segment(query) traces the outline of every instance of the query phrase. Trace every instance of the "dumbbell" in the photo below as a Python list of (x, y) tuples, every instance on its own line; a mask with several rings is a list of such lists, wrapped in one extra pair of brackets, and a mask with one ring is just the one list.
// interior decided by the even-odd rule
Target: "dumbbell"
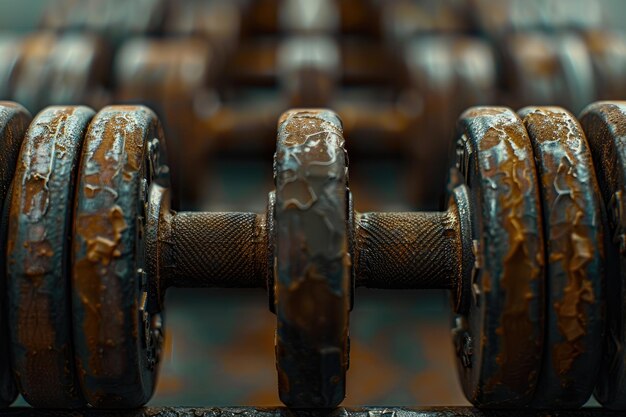
[[(579, 124), (571, 114), (559, 108), (525, 108), (518, 115), (506, 107), (471, 108), (459, 120), (456, 164), (452, 167), (450, 200), (446, 212), (354, 213), (348, 182), (347, 160), (340, 119), (329, 110), (292, 110), (280, 118), (274, 169), (276, 187), (265, 214), (243, 213), (173, 212), (168, 208), (167, 169), (160, 161), (162, 137), (156, 116), (144, 107), (108, 107), (97, 114), (85, 107), (47, 108), (28, 126), (28, 113), (16, 104), (2, 104), (2, 189), (10, 207), (5, 207), (3, 224), (8, 222), (6, 272), (10, 355), (1, 356), (5, 403), (12, 400), (10, 368), (25, 399), (35, 406), (69, 407), (87, 404), (98, 407), (130, 407), (145, 404), (153, 390), (162, 336), (162, 299), (167, 287), (265, 287), (277, 317), (276, 355), (281, 400), (292, 407), (333, 407), (343, 400), (348, 359), (348, 318), (356, 285), (374, 288), (450, 288), (456, 317), (453, 332), (461, 381), (468, 400), (483, 407), (576, 407), (584, 404), (598, 380), (598, 397), (605, 406), (622, 408), (623, 343), (621, 264), (617, 263), (624, 249), (624, 157), (621, 143), (626, 122), (626, 103), (597, 103), (587, 108)], [(604, 206), (613, 219), (608, 227)], [(609, 336), (602, 332), (607, 319)]]
[[(342, 64), (323, 41), (296, 39), (283, 43), (279, 71), (282, 89), (269, 93), (273, 106), (245, 105), (260, 92), (231, 91), (227, 85), (224, 97), (212, 88), (224, 89), (224, 83), (215, 80), (219, 59), (206, 39), (129, 41), (119, 49), (115, 74), (117, 99), (125, 101), (147, 100), (166, 114), (169, 125), (184, 144), (180, 149), (190, 151), (171, 161), (186, 160), (183, 178), (193, 177), (212, 149), (238, 152), (271, 148), (274, 119), (289, 106), (329, 106), (341, 111), (348, 136), (358, 136), (358, 150), (394, 153), (410, 151), (416, 172), (410, 174), (422, 179), (425, 166), (441, 181), (425, 181), (415, 187), (411, 200), (420, 206), (433, 207), (439, 198), (443, 183), (450, 123), (462, 109), (470, 105), (499, 102), (518, 107), (531, 103), (554, 103), (574, 109), (595, 98), (609, 99), (623, 96), (620, 69), (625, 56), (623, 39), (601, 32), (583, 33), (584, 41), (573, 35), (552, 36), (536, 34), (520, 34), (508, 37), (502, 51), (509, 50), (503, 62), (506, 92), (498, 92), (497, 64), (492, 51), (484, 40), (470, 37), (430, 36), (408, 42), (399, 58), (404, 59), (404, 78), (398, 86), (355, 93), (352, 89), (338, 88)], [(25, 104), (34, 111), (48, 104), (66, 102), (81, 103), (98, 107), (110, 101), (110, 93), (104, 84), (109, 72), (96, 69), (108, 67), (102, 45), (94, 39), (69, 35), (62, 37), (42, 33), (24, 41), (24, 47), (1, 49), (0, 54), (7, 57), (8, 87), (14, 91), (4, 96)], [(354, 71), (369, 66), (359, 57), (360, 49), (346, 48), (354, 53)], [(185, 200), (196, 201), (199, 193), (194, 185), (183, 188)], [(323, 52), (291, 55), (287, 52), (300, 49)], [(11, 53), (23, 49), (17, 66), (12, 64), (17, 58)], [(175, 156), (181, 154), (173, 143), (169, 150)], [(75, 56), (81, 56), (81, 65), (74, 64)], [(184, 179), (181, 184), (192, 184)]]
[[(169, 211), (166, 184), (167, 169), (160, 164), (159, 151), (162, 135), (156, 116), (144, 107), (107, 107), (96, 115), (86, 107), (55, 107), (44, 110), (27, 127), (29, 116), (22, 107), (8, 103), (3, 104), (3, 155), (13, 158), (4, 166), (17, 168), (13, 176), (9, 171), (2, 185), (10, 207), (6, 207), (6, 260), (7, 304), (11, 367), (20, 392), (30, 404), (42, 407), (76, 407), (88, 403), (96, 407), (136, 407), (145, 403), (153, 391), (161, 340), (161, 306), (163, 293), (168, 286), (266, 286), (274, 264), (270, 247), (273, 221), (265, 216), (246, 213), (174, 213)], [(278, 302), (279, 331), (278, 358), (285, 368), (280, 374), (281, 386), (289, 386), (286, 402), (319, 406), (338, 404), (343, 398), (343, 382), (347, 358), (347, 325), (337, 329), (335, 312), (347, 319), (348, 285), (348, 264), (331, 253), (331, 259), (310, 259), (320, 264), (319, 274), (339, 267), (335, 279), (339, 293), (335, 309), (319, 316), (312, 310), (289, 309)], [(330, 151), (342, 151), (336, 163), (323, 167), (310, 160), (310, 188), (322, 193), (327, 185), (319, 181), (324, 170), (346, 180), (343, 149), (338, 141)], [(343, 250), (346, 237), (323, 231), (315, 234), (322, 244), (335, 241), (336, 250)], [(289, 330), (293, 320), (316, 320), (315, 335), (299, 334), (299, 327)], [(337, 214), (331, 204), (327, 220), (344, 227), (348, 206)], [(283, 287), (280, 280), (277, 293), (285, 303), (292, 296), (307, 296), (296, 289)], [(334, 302), (335, 296), (322, 280), (316, 292)], [(321, 345), (303, 345), (297, 336), (322, 337)], [(296, 191), (287, 187), (277, 193), (279, 203)], [(346, 192), (338, 178), (336, 195), (330, 203)], [(277, 216), (277, 233), (281, 233), (285, 217)], [(8, 387), (2, 400), (10, 403), (13, 393)], [(3, 355), (3, 373), (8, 370), (8, 355)], [(9, 387), (11, 378), (5, 375), (2, 385)], [(281, 256), (289, 256), (283, 242)], [(7, 193), (12, 176), (13, 190)], [(24, 138), (21, 148), (17, 138)]]
[(104, 104), (110, 99), (106, 84), (110, 70), (109, 55), (106, 47), (98, 38), (88, 35), (78, 35), (74, 34), (58, 35), (51, 32), (39, 32), (22, 37), (10, 37), (2, 42), (3, 46), (0, 51), (4, 63), (0, 71), (0, 78), (4, 81), (0, 94), (0, 99), (12, 99), (20, 102), (32, 111), (38, 111), (49, 105), (68, 102), (97, 106)]
[[(214, 72), (212, 49), (205, 43), (188, 39), (144, 40), (139, 39), (127, 42), (117, 55), (115, 68), (118, 99), (125, 101), (143, 99), (159, 104), (168, 116), (168, 124), (174, 126), (176, 131), (185, 133), (181, 139), (185, 141), (189, 156), (182, 159), (189, 161), (213, 150), (247, 152), (271, 148), (276, 118), (285, 110), (293, 106), (332, 105), (345, 109), (346, 128), (372, 138), (368, 143), (378, 142), (377, 149), (384, 149), (395, 142), (401, 150), (401, 131), (414, 122), (415, 117), (406, 106), (392, 104), (394, 94), (366, 91), (358, 96), (337, 100), (340, 68), (339, 53), (333, 41), (322, 37), (294, 38), (283, 43), (278, 57), (281, 89), (269, 92), (250, 89), (232, 88)], [(389, 116), (402, 123), (387, 123), (382, 120)], [(376, 112), (384, 113), (385, 117), (371, 117)], [(365, 99), (375, 106), (360, 105)], [(382, 103), (382, 95), (391, 97)], [(251, 64), (240, 67), (250, 68)]]

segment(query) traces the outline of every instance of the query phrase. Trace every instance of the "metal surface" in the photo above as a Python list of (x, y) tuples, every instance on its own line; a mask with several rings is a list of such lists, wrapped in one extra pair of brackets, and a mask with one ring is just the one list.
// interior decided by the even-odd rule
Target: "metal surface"
[(144, 233), (146, 212), (145, 207), (151, 182), (161, 174), (159, 162), (159, 146), (163, 136), (160, 125), (155, 115), (145, 107), (113, 106), (104, 109), (95, 116), (86, 134), (79, 173), (74, 227), (73, 264), (72, 278), (74, 339), (79, 378), (85, 397), (92, 406), (104, 408), (137, 407), (146, 403), (153, 393), (162, 339), (160, 314), (149, 314), (147, 303), (149, 288), (145, 271)]
[(162, 288), (171, 287), (186, 287), (190, 288), (217, 287), (267, 288), (268, 252), (268, 239), (265, 216), (253, 213), (231, 212), (181, 212), (165, 217), (161, 223), (160, 239), (163, 243), (161, 247), (159, 273)]
[(606, 301), (607, 305), (605, 329), (606, 329), (604, 351), (596, 387), (596, 397), (600, 403), (609, 408), (626, 409), (626, 351), (624, 347), (626, 343), (626, 261), (626, 251), (626, 178), (626, 102), (601, 102), (590, 105), (583, 112), (580, 121), (589, 143), (603, 200), (609, 216), (610, 227), (606, 244), (607, 258), (607, 266)]
[(10, 404), (15, 399), (17, 392), (10, 366), (10, 357), (7, 316), (6, 293), (7, 272), (5, 267), (6, 263), (6, 244), (8, 213), (7, 201), (24, 134), (28, 127), (31, 117), (27, 110), (21, 106), (14, 103), (0, 101), (0, 241), (0, 266), (4, 266), (0, 270), (0, 407)]
[(605, 216), (589, 148), (583, 131), (573, 115), (561, 108), (551, 107), (526, 107), (519, 112), (527, 129), (533, 147), (542, 201), (543, 229), (546, 241), (546, 304), (544, 352), (541, 371), (533, 406), (540, 408), (577, 408), (586, 403), (593, 391), (601, 359), (604, 332), (605, 284), (605, 255), (604, 251), (605, 229)]
[(13, 183), (9, 224), (7, 253), (9, 321), (13, 371), (23, 397), (34, 407), (72, 408), (86, 405), (78, 385), (74, 362), (74, 350), (72, 341), (70, 295), (70, 269), (71, 238), (75, 178), (83, 139), (88, 124), (95, 112), (87, 107), (51, 107), (37, 114), (26, 133)]
[(459, 156), (458, 168), (469, 191), (473, 215), (472, 222), (472, 235), (475, 263), (472, 273), (472, 298), (467, 315), (457, 315), (453, 332), (456, 345), (459, 375), (466, 396), (473, 404), (488, 407), (520, 407), (528, 404), (533, 396), (541, 363), (544, 309), (544, 252), (539, 193), (535, 168), (532, 159), (532, 148), (522, 121), (510, 109), (498, 107), (477, 107), (466, 111), (459, 120), (457, 151)]
[(454, 212), (402, 212), (382, 213), (371, 212), (356, 215), (356, 227), (354, 264), (356, 285), (372, 288), (436, 288), (453, 289), (461, 274), (461, 261), (460, 228), (457, 217)]
[(277, 317), (276, 354), (280, 398), (286, 405), (294, 407), (335, 407), (345, 398), (345, 379), (348, 366), (348, 321), (351, 293), (350, 256), (348, 250), (348, 183), (347, 160), (340, 119), (329, 110), (292, 110), (282, 115), (279, 121), (274, 169), (276, 187), (275, 222), (275, 309)]

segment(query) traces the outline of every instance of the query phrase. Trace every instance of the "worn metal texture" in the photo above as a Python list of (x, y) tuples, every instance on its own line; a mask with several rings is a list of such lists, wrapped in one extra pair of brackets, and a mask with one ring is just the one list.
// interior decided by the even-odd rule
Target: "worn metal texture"
[[(78, 417), (211, 417), (498, 417), (502, 416), (513, 417), (614, 417), (621, 416), (620, 412), (596, 408), (587, 408), (579, 410), (545, 411), (515, 409), (503, 410), (485, 410), (469, 407), (426, 407), (422, 408), (400, 407), (373, 407), (337, 408), (328, 410), (275, 408), (247, 407), (148, 407), (143, 409), (110, 411), (89, 409), (77, 410), (72, 414)], [(5, 413), (8, 416), (33, 416), (50, 417), (65, 416), (65, 412), (50, 410), (36, 410), (20, 408), (11, 410)]]
[(8, 200), (12, 182), (20, 151), (21, 146), (25, 132), (30, 122), (31, 117), (27, 110), (15, 103), (0, 101), (0, 265), (4, 266), (0, 270), (0, 406), (9, 405), (15, 398), (17, 393), (10, 364), (10, 357), (7, 316), (6, 291), (7, 272), (5, 267), (6, 263), (6, 243), (8, 216)]
[(472, 208), (472, 236), (475, 261), (472, 273), (472, 298), (467, 314), (456, 316), (453, 333), (457, 352), (459, 376), (466, 396), (473, 404), (488, 407), (516, 407), (528, 405), (534, 393), (540, 368), (543, 338), (544, 300), (544, 251), (539, 194), (531, 144), (522, 122), (517, 115), (508, 108), (496, 107), (477, 107), (464, 112), (459, 121), (457, 148), (458, 156), (457, 166), (469, 191)]
[(305, 106), (312, 107), (326, 105), (330, 102), (337, 89), (337, 83), (341, 68), (339, 47), (330, 36), (309, 36), (295, 36), (283, 41), (277, 51), (279, 79), (290, 106), (295, 107)]
[(434, 288), (451, 289), (455, 287), (461, 274), (461, 260), (460, 229), (456, 216), (451, 212), (412, 212), (382, 213), (371, 212), (356, 215), (356, 228), (354, 262), (356, 285), (374, 288), (399, 288), (403, 289), (416, 288)]
[(145, 214), (146, 214), (144, 235), (145, 255), (145, 271), (147, 275), (147, 311), (151, 314), (157, 314), (163, 311), (166, 286), (163, 283), (165, 279), (160, 272), (160, 266), (165, 263), (167, 258), (164, 254), (162, 248), (170, 243), (168, 240), (168, 234), (164, 233), (165, 225), (171, 215), (170, 194), (170, 189), (157, 183), (153, 183), (149, 186), (147, 201), (145, 207)]
[(577, 120), (565, 109), (554, 107), (526, 107), (519, 112), (524, 122), (533, 146), (542, 202), (543, 228), (546, 243), (546, 314), (544, 350), (541, 371), (533, 406), (541, 408), (579, 408), (586, 402), (593, 392), (601, 358), (604, 332), (605, 266), (604, 242), (606, 221), (592, 159), (586, 138)]
[(609, 408), (626, 409), (626, 332), (626, 256), (626, 198), (626, 102), (600, 102), (591, 105), (585, 109), (579, 119), (588, 140), (600, 188), (609, 219), (609, 237), (606, 244), (607, 264), (606, 301), (607, 305), (603, 356), (596, 384), (595, 396), (600, 403)]
[(146, 274), (144, 238), (146, 206), (150, 184), (160, 178), (163, 172), (159, 161), (159, 149), (163, 134), (159, 123), (154, 113), (142, 106), (111, 106), (103, 109), (92, 120), (85, 138), (79, 172), (75, 207), (72, 282), (72, 299), (74, 338), (77, 366), (82, 390), (90, 405), (97, 407), (137, 407), (146, 403), (153, 393), (162, 338), (161, 314), (150, 314), (147, 304), (149, 287)]
[(25, 136), (14, 178), (10, 211), (7, 252), (9, 324), (13, 370), (22, 396), (33, 406), (57, 408), (73, 408), (85, 405), (75, 373), (70, 301), (70, 261), (75, 179), (84, 135), (88, 124), (95, 112), (87, 107), (50, 107), (38, 114), (31, 124)]
[(268, 242), (264, 216), (253, 213), (234, 212), (230, 213), (221, 212), (207, 213), (182, 212), (173, 214), (168, 221), (164, 222), (165, 229), (161, 238), (163, 242), (161, 257), (160, 275), (164, 286), (197, 288), (202, 287), (218, 287), (267, 288), (268, 251)]
[(350, 256), (348, 250), (348, 182), (347, 161), (341, 124), (337, 115), (327, 110), (292, 110), (282, 115), (279, 121), (274, 168), (276, 189), (275, 222), (276, 235), (275, 266), (275, 307), (277, 319), (276, 353), (280, 398), (286, 405), (294, 407), (335, 407), (344, 399), (346, 370), (348, 366), (348, 322), (351, 292)]
[(20, 40), (17, 36), (3, 34), (0, 38), (0, 97), (7, 98), (11, 96), (12, 90), (12, 82), (15, 75), (15, 71), (20, 54)]

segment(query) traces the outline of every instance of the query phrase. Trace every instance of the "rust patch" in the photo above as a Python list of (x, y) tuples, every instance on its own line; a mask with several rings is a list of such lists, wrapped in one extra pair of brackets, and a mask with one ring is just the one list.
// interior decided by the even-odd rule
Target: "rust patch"
[(79, 223), (79, 228), (77, 228), (77, 232), (82, 235), (82, 231), (87, 230), (96, 230), (99, 232), (93, 237), (86, 239), (87, 249), (86, 255), (88, 260), (95, 263), (98, 262), (105, 266), (109, 265), (113, 258), (117, 258), (121, 256), (120, 244), (122, 233), (127, 227), (122, 210), (119, 206), (115, 206), (109, 209), (108, 220), (101, 224), (101, 219), (96, 216), (88, 218), (83, 217)]
[[(285, 304), (284, 311), (291, 319), (292, 323), (302, 330), (312, 340), (320, 341), (321, 344), (328, 343), (337, 344), (341, 340), (327, 340), (329, 335), (333, 339), (339, 336), (344, 339), (347, 335), (347, 327), (335, 318), (345, 315), (345, 307), (340, 296), (329, 289), (324, 277), (310, 268), (303, 279), (292, 282), (286, 290), (289, 292), (288, 303)], [(329, 324), (336, 327), (329, 330)], [(322, 305), (325, 309), (319, 309)]]

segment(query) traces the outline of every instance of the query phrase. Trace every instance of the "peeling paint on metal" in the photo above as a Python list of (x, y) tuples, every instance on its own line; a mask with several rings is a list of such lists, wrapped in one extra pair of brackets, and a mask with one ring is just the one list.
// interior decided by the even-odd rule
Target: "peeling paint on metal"
[(276, 187), (275, 225), (276, 231), (275, 306), (278, 323), (276, 344), (277, 364), (281, 400), (287, 405), (301, 407), (334, 407), (342, 401), (345, 395), (345, 375), (348, 364), (348, 318), (352, 288), (347, 236), (348, 220), (347, 157), (345, 153), (340, 121), (334, 113), (324, 110), (294, 110), (283, 114), (279, 122), (277, 149), (274, 164)]

